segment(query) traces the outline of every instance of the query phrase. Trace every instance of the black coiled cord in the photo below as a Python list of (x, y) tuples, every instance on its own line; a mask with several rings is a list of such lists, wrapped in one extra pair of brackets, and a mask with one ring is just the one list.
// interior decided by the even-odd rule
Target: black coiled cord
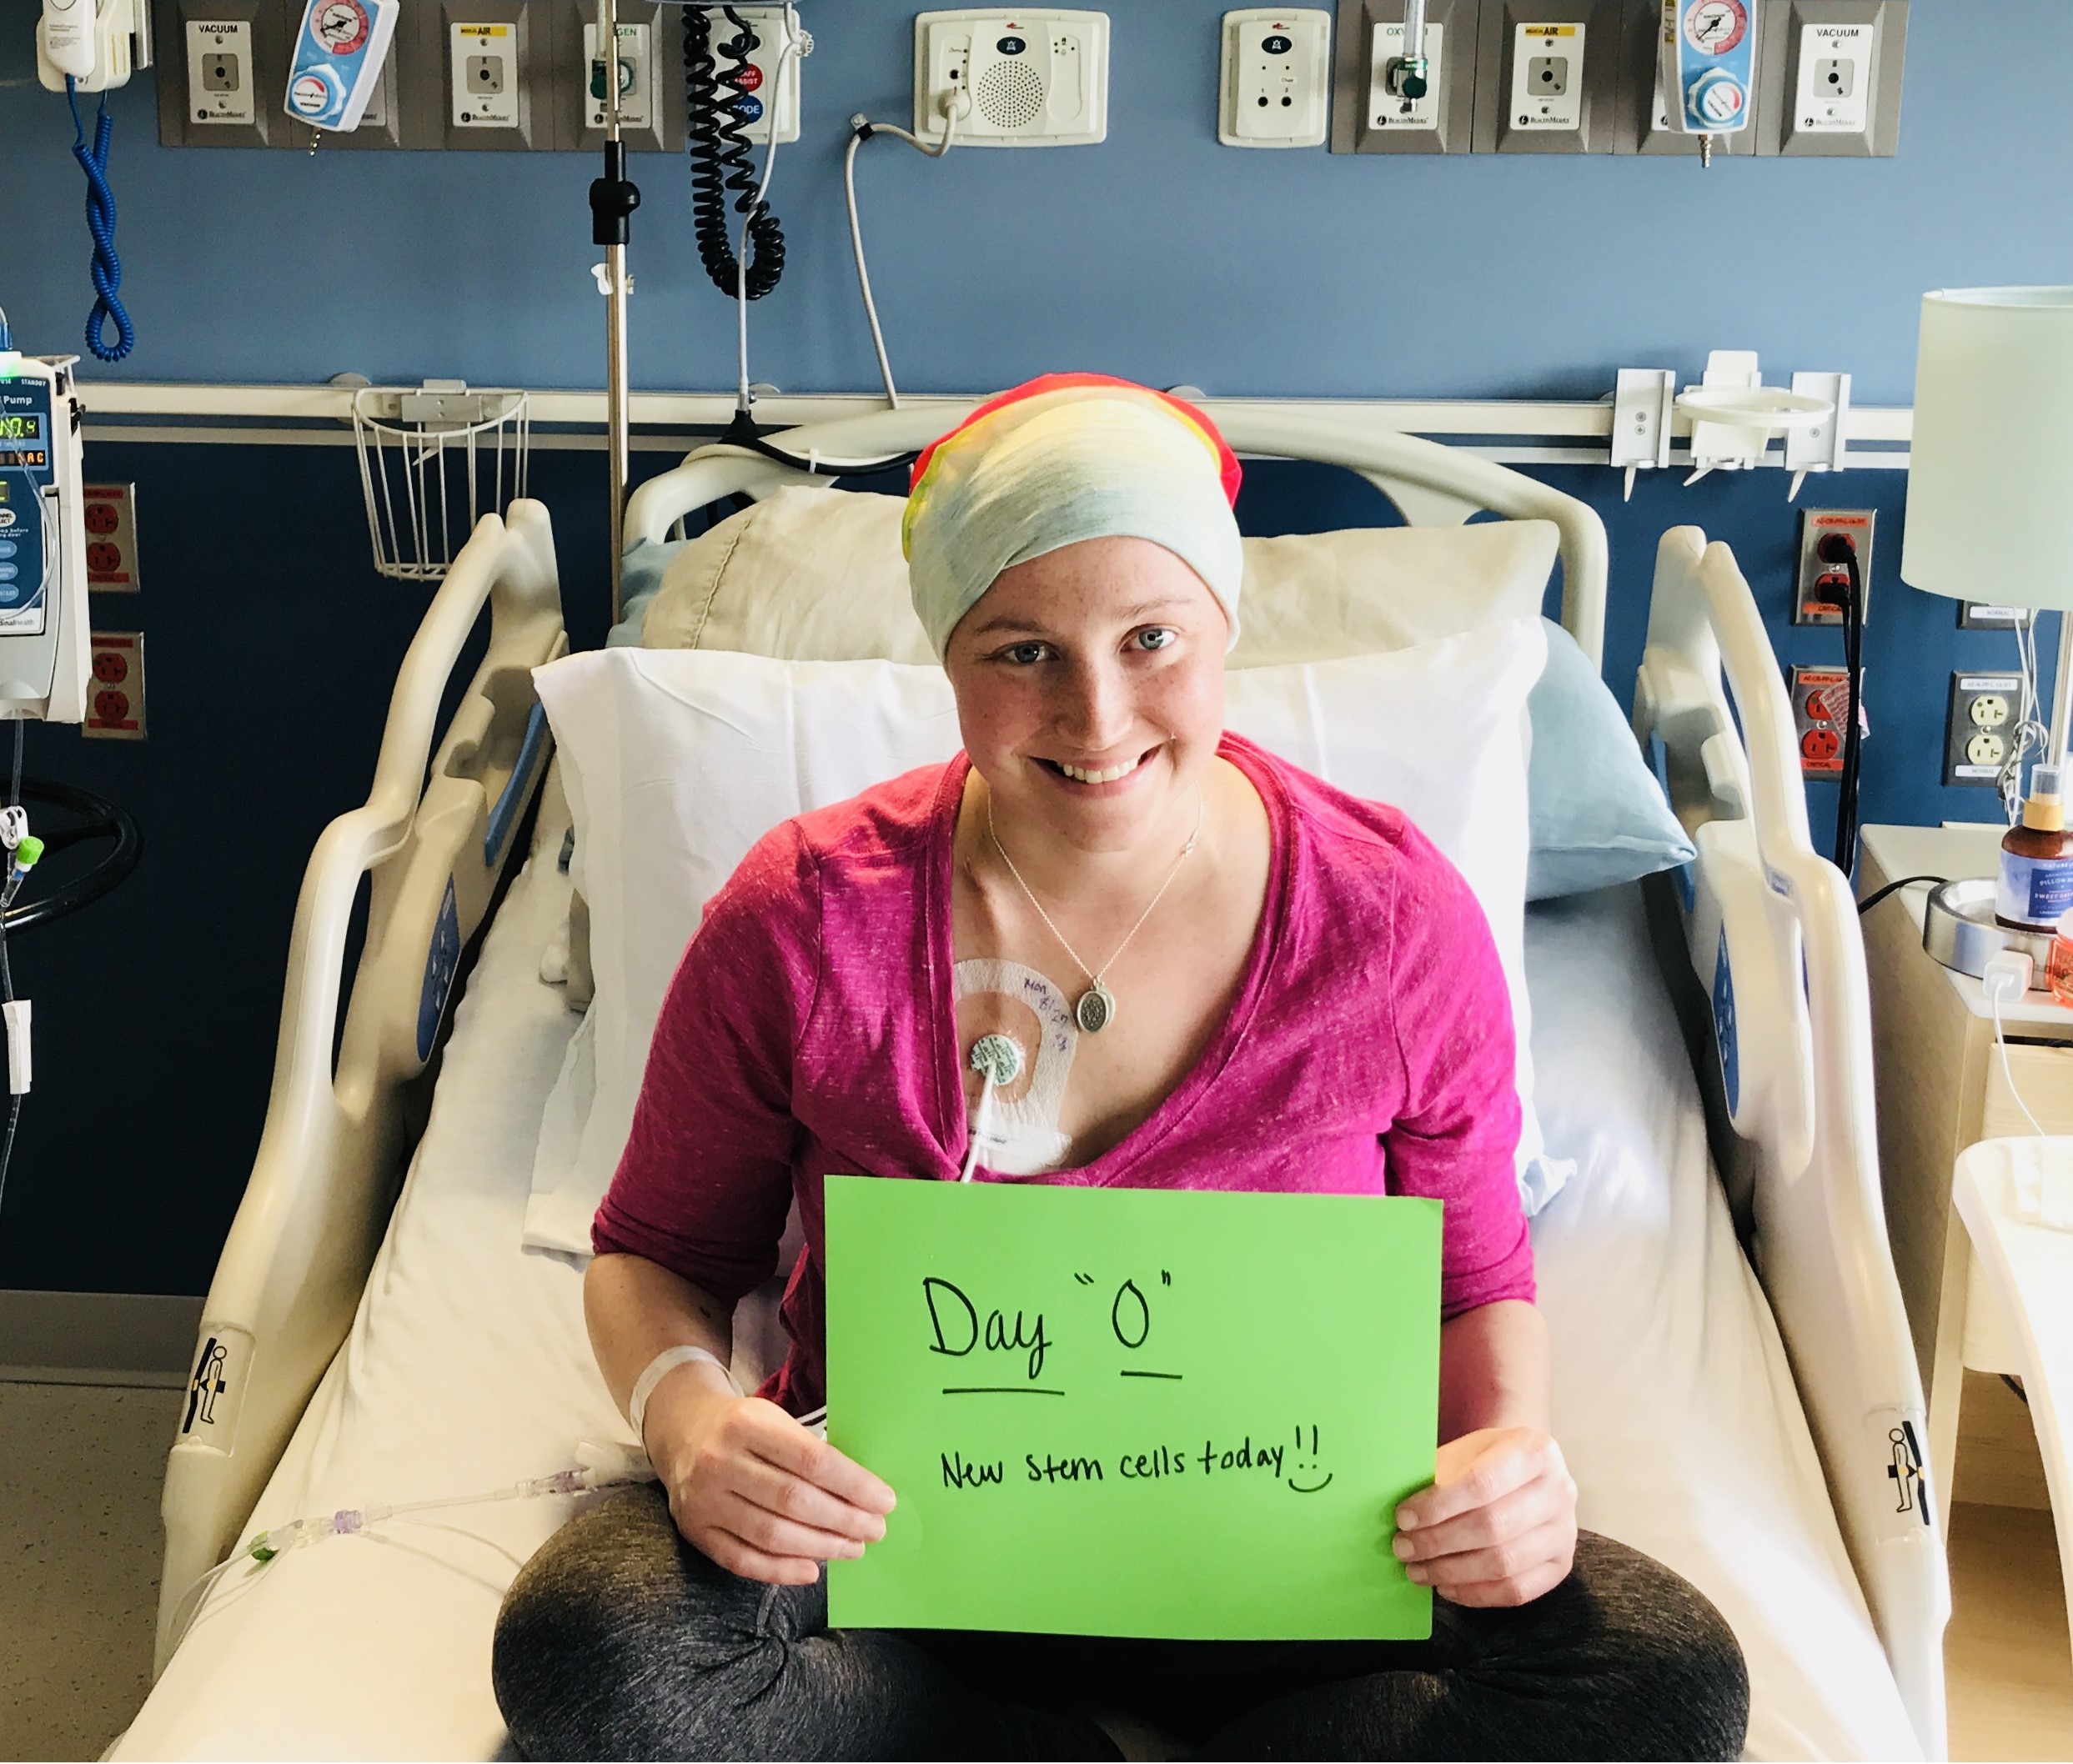
[[(781, 226), (765, 203), (759, 202), (737, 81), (755, 42), (751, 27), (730, 7), (720, 8), (737, 33), (715, 49), (708, 8), (694, 3), (685, 8), (685, 43), (688, 110), (687, 149), (690, 163), (695, 237), (702, 263), (715, 286), (730, 298), (744, 291), (750, 300), (760, 298), (777, 286), (784, 268), (785, 243)], [(730, 195), (734, 213), (746, 216), (750, 255), (745, 278), (736, 257), (729, 217)], [(723, 78), (719, 57), (728, 63)]]

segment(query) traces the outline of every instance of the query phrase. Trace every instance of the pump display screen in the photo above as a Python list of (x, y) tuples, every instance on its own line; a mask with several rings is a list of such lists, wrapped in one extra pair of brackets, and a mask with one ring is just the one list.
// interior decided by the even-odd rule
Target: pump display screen
[(0, 440), (39, 440), (43, 433), (42, 418), (38, 414), (0, 415)]

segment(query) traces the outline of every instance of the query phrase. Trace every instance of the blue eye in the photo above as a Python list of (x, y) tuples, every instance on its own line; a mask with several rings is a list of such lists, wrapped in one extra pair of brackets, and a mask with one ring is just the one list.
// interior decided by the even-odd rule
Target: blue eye
[(1014, 665), (1025, 667), (1034, 665), (1043, 659), (1047, 645), (1033, 640), (1012, 645), (1002, 652), (1003, 658)]
[(1137, 640), (1139, 647), (1144, 650), (1153, 651), (1163, 649), (1176, 640), (1177, 634), (1170, 628), (1149, 628), (1137, 634)]

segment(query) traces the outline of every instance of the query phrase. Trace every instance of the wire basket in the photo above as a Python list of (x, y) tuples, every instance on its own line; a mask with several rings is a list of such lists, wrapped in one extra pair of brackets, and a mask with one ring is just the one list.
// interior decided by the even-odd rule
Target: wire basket
[(361, 387), (353, 396), (353, 420), (375, 569), (384, 577), (434, 583), (442, 579), (483, 514), (504, 512), (510, 501), (525, 495), (530, 436), (527, 393), (520, 390), (471, 390), (462, 381), (429, 381), (416, 388)]

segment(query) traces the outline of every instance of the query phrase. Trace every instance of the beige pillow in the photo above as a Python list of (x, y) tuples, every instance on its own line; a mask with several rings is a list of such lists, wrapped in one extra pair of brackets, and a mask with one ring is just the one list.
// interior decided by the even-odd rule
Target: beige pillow
[[(647, 647), (738, 650), (791, 659), (932, 661), (932, 652), (911, 605), (898, 531), (905, 499), (884, 494), (788, 487), (722, 522), (675, 558), (645, 614), (642, 640)], [(1453, 635), (1497, 621), (1538, 614), (1557, 554), (1559, 530), (1548, 521), (1500, 521), (1455, 528), (1372, 529), (1246, 540), (1241, 639), (1228, 664), (1238, 669), (1398, 649)]]

